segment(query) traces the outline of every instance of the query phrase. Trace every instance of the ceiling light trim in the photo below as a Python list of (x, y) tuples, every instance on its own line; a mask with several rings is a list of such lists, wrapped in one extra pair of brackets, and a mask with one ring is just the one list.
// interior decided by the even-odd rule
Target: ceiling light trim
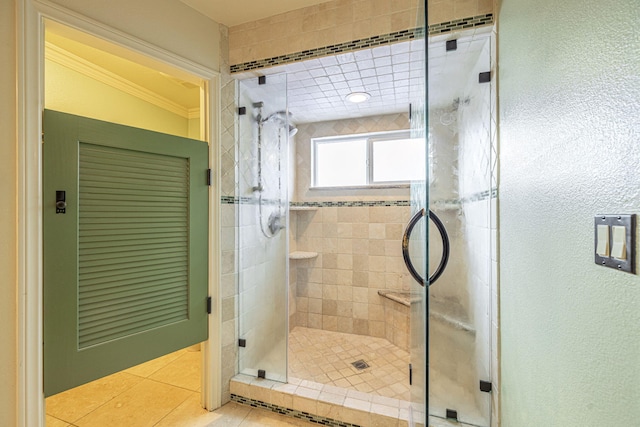
[(359, 104), (368, 101), (371, 97), (370, 93), (364, 92), (353, 92), (349, 94), (348, 94), (345, 99), (350, 102), (352, 103)]

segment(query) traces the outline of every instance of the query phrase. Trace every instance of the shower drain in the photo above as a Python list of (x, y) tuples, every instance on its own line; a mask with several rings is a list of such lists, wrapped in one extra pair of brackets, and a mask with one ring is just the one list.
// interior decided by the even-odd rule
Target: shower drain
[(351, 363), (356, 369), (361, 370), (368, 368), (369, 366), (365, 361), (361, 359)]

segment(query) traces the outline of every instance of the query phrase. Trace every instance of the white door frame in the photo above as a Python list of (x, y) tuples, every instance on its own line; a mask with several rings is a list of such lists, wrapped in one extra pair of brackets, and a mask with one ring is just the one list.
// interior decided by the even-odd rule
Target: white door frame
[(19, 427), (45, 426), (45, 414), (43, 383), (43, 334), (42, 197), (42, 113), (44, 106), (44, 20), (51, 20), (106, 40), (199, 77), (205, 82), (201, 98), (201, 128), (210, 148), (209, 161), (214, 177), (210, 191), (209, 274), (209, 293), (212, 297), (212, 313), (209, 317), (209, 339), (203, 344), (202, 405), (211, 411), (221, 405), (221, 384), (215, 373), (221, 371), (221, 305), (219, 295), (220, 248), (219, 241), (219, 146), (220, 124), (219, 73), (215, 71), (45, 0), (17, 0), (17, 79), (18, 205), (18, 251), (18, 299), (17, 303), (18, 339), (17, 418)]

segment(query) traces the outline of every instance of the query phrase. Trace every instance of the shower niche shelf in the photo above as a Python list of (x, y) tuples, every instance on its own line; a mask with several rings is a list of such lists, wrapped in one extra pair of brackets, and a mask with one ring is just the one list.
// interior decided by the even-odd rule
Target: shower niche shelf
[(318, 209), (318, 207), (310, 206), (290, 206), (289, 209), (291, 211), (317, 211)]
[(297, 260), (312, 259), (317, 257), (319, 253), (315, 252), (297, 251), (296, 251), (289, 253), (289, 259), (292, 260)]

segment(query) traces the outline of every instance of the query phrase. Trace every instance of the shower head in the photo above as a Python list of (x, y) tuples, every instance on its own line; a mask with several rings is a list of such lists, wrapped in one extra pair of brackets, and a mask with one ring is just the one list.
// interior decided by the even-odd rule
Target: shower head
[(289, 137), (293, 136), (297, 133), (298, 129), (290, 122), (292, 118), (292, 113), (285, 111), (280, 111), (273, 113), (261, 121), (264, 122), (273, 122), (279, 126), (284, 127), (288, 122), (288, 129)]
[(292, 116), (290, 112), (282, 111), (278, 111), (274, 113), (273, 113), (262, 120), (264, 122), (270, 121), (278, 124), (282, 126), (283, 125), (284, 125), (289, 119), (290, 121)]

